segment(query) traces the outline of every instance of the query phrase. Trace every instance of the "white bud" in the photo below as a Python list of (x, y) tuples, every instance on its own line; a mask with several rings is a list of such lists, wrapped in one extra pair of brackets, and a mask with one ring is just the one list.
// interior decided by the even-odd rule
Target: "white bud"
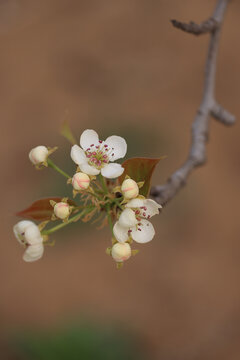
[(125, 261), (129, 259), (131, 255), (131, 248), (129, 244), (130, 243), (117, 243), (113, 245), (112, 249), (111, 254), (113, 258), (116, 262), (121, 262)]
[(68, 203), (62, 202), (58, 202), (60, 203), (56, 203), (54, 207), (54, 213), (56, 216), (58, 218), (63, 220), (67, 218), (70, 214), (70, 207)]
[(89, 187), (90, 181), (90, 179), (88, 175), (84, 173), (80, 172), (79, 172), (75, 174), (72, 179), (72, 185), (74, 189), (78, 191), (81, 190), (85, 190)]
[(29, 156), (30, 161), (35, 165), (37, 165), (45, 161), (46, 161), (48, 154), (48, 150), (46, 146), (37, 146), (30, 151)]
[(125, 199), (131, 199), (136, 198), (139, 194), (139, 188), (137, 184), (134, 180), (130, 179), (127, 179), (123, 181), (121, 188), (121, 190)]

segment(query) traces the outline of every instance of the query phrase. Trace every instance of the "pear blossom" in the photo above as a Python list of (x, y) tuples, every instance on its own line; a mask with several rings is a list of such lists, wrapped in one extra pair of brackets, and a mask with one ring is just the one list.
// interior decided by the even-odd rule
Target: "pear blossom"
[(131, 199), (136, 198), (139, 194), (139, 189), (138, 185), (134, 180), (130, 179), (125, 179), (127, 180), (124, 180), (121, 186), (121, 192), (122, 192), (125, 199)]
[(49, 151), (46, 146), (41, 145), (32, 149), (29, 153), (29, 158), (31, 162), (35, 165), (38, 165), (46, 161), (47, 157), (48, 157)]
[(136, 198), (129, 201), (125, 206), (125, 208), (121, 214), (118, 221), (114, 224), (113, 231), (114, 235), (117, 241), (121, 243), (125, 243), (130, 237), (134, 240), (139, 243), (146, 243), (152, 240), (155, 234), (155, 231), (153, 226), (149, 220), (151, 217), (159, 213), (161, 206), (153, 200), (149, 199), (144, 199)]
[(90, 179), (88, 175), (84, 173), (80, 172), (79, 172), (75, 174), (72, 179), (72, 185), (74, 189), (74, 190), (78, 191), (82, 190), (86, 190), (89, 187), (90, 183)]
[(65, 202), (59, 202), (54, 205), (54, 213), (56, 217), (63, 220), (68, 218), (71, 212), (69, 204)]
[(13, 227), (13, 231), (15, 235), (15, 236), (21, 245), (23, 245), (26, 249), (23, 256), (23, 260), (27, 262), (32, 262), (37, 260), (41, 258), (44, 252), (43, 239), (41, 235), (40, 231), (37, 225), (31, 221), (25, 220), (19, 222)]
[(131, 256), (131, 248), (129, 244), (130, 243), (117, 243), (113, 245), (111, 252), (111, 254), (113, 258), (116, 262), (122, 262), (128, 260)]
[(88, 175), (97, 175), (101, 173), (105, 178), (116, 178), (120, 176), (124, 172), (124, 168), (119, 164), (113, 162), (125, 156), (127, 150), (127, 146), (126, 142), (122, 137), (113, 135), (109, 137), (104, 141), (100, 140), (98, 134), (93, 130), (86, 129), (82, 134), (80, 138), (80, 146), (74, 145), (71, 150), (71, 157), (73, 161), (77, 164), (82, 172)]

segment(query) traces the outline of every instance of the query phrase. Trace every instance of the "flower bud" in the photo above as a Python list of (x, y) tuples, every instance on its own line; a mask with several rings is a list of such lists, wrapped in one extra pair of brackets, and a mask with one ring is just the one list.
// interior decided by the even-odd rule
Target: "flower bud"
[(79, 172), (75, 174), (72, 179), (72, 185), (74, 189), (78, 191), (81, 190), (85, 190), (89, 187), (90, 181), (90, 179), (88, 175), (84, 173), (80, 172)]
[(48, 154), (48, 150), (46, 146), (37, 146), (30, 151), (29, 156), (30, 161), (35, 165), (37, 165), (46, 161)]
[(62, 202), (58, 202), (60, 203), (56, 203), (54, 207), (54, 213), (56, 217), (63, 220), (67, 218), (70, 214), (70, 207), (68, 203)]
[(121, 190), (123, 194), (125, 199), (132, 199), (137, 197), (139, 193), (139, 188), (137, 184), (134, 180), (130, 179), (127, 179), (123, 181), (121, 188)]
[(129, 259), (131, 255), (131, 248), (129, 244), (130, 243), (117, 243), (113, 245), (112, 249), (111, 254), (113, 258), (116, 262), (121, 262), (125, 261)]

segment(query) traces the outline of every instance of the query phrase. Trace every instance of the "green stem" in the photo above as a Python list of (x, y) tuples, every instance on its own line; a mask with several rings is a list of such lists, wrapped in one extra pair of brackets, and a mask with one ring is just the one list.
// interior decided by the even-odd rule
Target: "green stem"
[(113, 237), (114, 235), (113, 230), (113, 226), (111, 214), (110, 209), (110, 204), (107, 204), (106, 209), (107, 213), (108, 223), (110, 227)]
[(49, 235), (59, 230), (69, 224), (73, 222), (81, 215), (81, 216), (84, 215), (89, 212), (94, 208), (92, 207), (90, 208), (85, 209), (81, 212), (79, 212), (69, 219), (68, 222), (63, 222), (50, 229), (46, 230), (44, 230), (40, 233), (43, 235)]
[(106, 183), (104, 177), (100, 174), (99, 176), (102, 187), (103, 190), (106, 195), (108, 192), (107, 184)]
[(111, 199), (111, 201), (113, 201), (116, 205), (118, 207), (122, 210), (124, 209), (122, 205), (121, 205), (117, 199)]
[(48, 166), (55, 170), (65, 177), (69, 179), (70, 178), (71, 178), (67, 173), (62, 170), (56, 165), (55, 164), (52, 160), (48, 158), (47, 160)]
[[(111, 214), (110, 207), (110, 203), (107, 203), (106, 205), (106, 209), (108, 221), (108, 223), (111, 229), (112, 234), (114, 237), (113, 231), (113, 227)], [(101, 174), (99, 175), (102, 186), (102, 188), (105, 194), (108, 194), (108, 190), (106, 182), (103, 176)]]
[(98, 199), (99, 201), (100, 197), (95, 193), (90, 192), (92, 191), (86, 191), (88, 194)]

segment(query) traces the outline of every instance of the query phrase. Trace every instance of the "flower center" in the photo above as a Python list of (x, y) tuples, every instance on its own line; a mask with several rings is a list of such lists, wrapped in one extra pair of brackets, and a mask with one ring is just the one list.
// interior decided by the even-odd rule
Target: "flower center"
[(142, 206), (142, 207), (134, 209), (135, 215), (137, 220), (139, 221), (142, 219), (140, 218), (150, 219), (150, 215), (147, 212), (147, 208), (146, 206)]
[(102, 144), (102, 140), (99, 140), (99, 144), (98, 145), (92, 144), (90, 146), (85, 152), (88, 159), (88, 164), (100, 170), (102, 168), (107, 164), (109, 163), (111, 156), (114, 156), (113, 150), (115, 149), (110, 147), (106, 144)]

